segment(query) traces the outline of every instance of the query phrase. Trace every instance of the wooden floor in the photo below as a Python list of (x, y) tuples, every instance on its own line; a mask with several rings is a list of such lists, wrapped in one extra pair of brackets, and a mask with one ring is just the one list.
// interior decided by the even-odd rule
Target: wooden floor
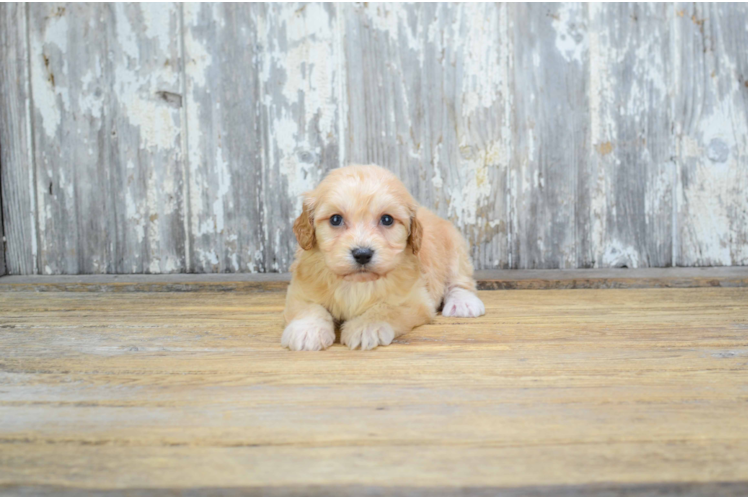
[(397, 340), (392, 346), (369, 352), (350, 351), (338, 345), (323, 353), (288, 352), (280, 347), (283, 287), (269, 287), (269, 291), (124, 293), (0, 291), (0, 494), (579, 494), (748, 494), (748, 288), (481, 291), (488, 313), (480, 319), (439, 319)]

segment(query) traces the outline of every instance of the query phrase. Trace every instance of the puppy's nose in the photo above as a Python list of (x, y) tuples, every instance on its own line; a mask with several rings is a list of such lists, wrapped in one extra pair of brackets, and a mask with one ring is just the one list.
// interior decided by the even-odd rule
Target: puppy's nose
[(354, 258), (357, 263), (363, 265), (369, 263), (374, 253), (373, 249), (367, 248), (363, 248), (359, 247), (354, 249), (351, 251)]

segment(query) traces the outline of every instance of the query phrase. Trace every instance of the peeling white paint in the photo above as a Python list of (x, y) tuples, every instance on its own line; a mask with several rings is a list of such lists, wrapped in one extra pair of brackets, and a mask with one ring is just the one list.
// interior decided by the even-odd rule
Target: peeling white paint
[(488, 201), (491, 194), (491, 186), (489, 178), (489, 169), (493, 170), (499, 165), (506, 164), (507, 155), (501, 142), (493, 142), (486, 149), (478, 151), (470, 157), (462, 160), (459, 168), (461, 172), (468, 180), (464, 187), (454, 186), (447, 187), (450, 201), (449, 208), (449, 216), (462, 227), (478, 223), (477, 211)]
[[(609, 79), (608, 70), (612, 58), (607, 36), (600, 40), (600, 33), (596, 30), (592, 30), (589, 34), (589, 54), (590, 74), (589, 91), (590, 115), (590, 153), (592, 164), (598, 166), (595, 170), (595, 178), (591, 180), (589, 237), (593, 250), (593, 254), (597, 256), (605, 248), (607, 229), (607, 213), (609, 206), (608, 194), (610, 190), (607, 180), (605, 162), (597, 153), (596, 146), (615, 137), (616, 127), (616, 117), (612, 116), (610, 111), (613, 105), (615, 96)], [(595, 4), (589, 4), (590, 18), (595, 19), (602, 14), (603, 5)], [(605, 267), (602, 257), (595, 257), (595, 267)]]
[(611, 267), (616, 268), (618, 267), (639, 268), (639, 252), (632, 246), (623, 244), (619, 241), (615, 239), (607, 243), (602, 258), (601, 267)]
[[(67, 86), (63, 86), (60, 78), (55, 79), (54, 71), (58, 62), (62, 62), (62, 72), (65, 73), (66, 62), (63, 56), (67, 53), (68, 22), (65, 16), (50, 16), (47, 20), (47, 25), (41, 39), (35, 36), (31, 38), (31, 86), (33, 94), (35, 111), (41, 115), (43, 128), (48, 138), (54, 138), (61, 123), (62, 113), (69, 108), (69, 98)], [(58, 97), (61, 102), (58, 105)]]
[(486, 8), (486, 4), (463, 4), (461, 10), (466, 17), (465, 24), (469, 27), (466, 31), (465, 37), (457, 39), (465, 45), (456, 47), (464, 54), (462, 85), (462, 118), (468, 118), (480, 108), (490, 108), (501, 96), (502, 82), (508, 78), (504, 72), (507, 68), (501, 64), (503, 46), (495, 42), (496, 35), (499, 30), (497, 15), (491, 15), (493, 8)]
[[(97, 84), (102, 75), (100, 71), (101, 66), (98, 64), (94, 67), (98, 70), (96, 76), (90, 69), (81, 79), (81, 88), (86, 91), (77, 95), (79, 109), (81, 114), (98, 119), (102, 118), (103, 107), (104, 103), (105, 93), (100, 88), (97, 96)], [(93, 150), (89, 148), (89, 154)]]
[(443, 144), (442, 142), (439, 142), (434, 150), (433, 155), (432, 161), (433, 175), (431, 180), (433, 185), (436, 190), (441, 190), (443, 186), (443, 180), (441, 174), (441, 170), (442, 166), (440, 163), (440, 155), (442, 150)]
[(556, 33), (555, 45), (560, 54), (569, 62), (574, 62), (582, 64), (587, 50), (587, 33), (585, 19), (582, 11), (583, 5), (574, 3), (561, 3), (556, 14), (553, 19), (552, 26)]
[(199, 3), (187, 3), (183, 4), (185, 21), (184, 38), (184, 47), (186, 56), (185, 67), (189, 82), (193, 85), (200, 87), (205, 87), (206, 85), (208, 70), (213, 62), (212, 57), (207, 48), (200, 42), (194, 38), (192, 29), (196, 26), (200, 25), (200, 12), (204, 5)]
[[(275, 120), (275, 144), (279, 156), (278, 161), (280, 174), (287, 180), (287, 196), (294, 201), (294, 212), (289, 216), (292, 220), (302, 209), (302, 203), (301, 196), (304, 192), (313, 189), (319, 178), (314, 164), (306, 164), (299, 161), (295, 152), (298, 145), (297, 139), (298, 129), (296, 122), (291, 118), (287, 116)], [(275, 150), (271, 154), (271, 165), (275, 157)]]
[[(132, 125), (139, 128), (141, 144), (144, 148), (169, 149), (179, 146), (179, 112), (158, 99), (157, 92), (172, 89), (179, 92), (177, 72), (170, 66), (159, 64), (147, 71), (142, 70), (140, 56), (139, 41), (132, 26), (124, 4), (115, 4), (117, 40), (125, 58), (115, 69), (115, 88), (120, 106)], [(170, 38), (168, 11), (155, 10), (151, 12), (153, 29), (162, 31), (161, 37)], [(156, 14), (164, 15), (165, 19), (155, 19)]]
[[(265, 27), (264, 33), (285, 33), (287, 39), (283, 40), (268, 36), (268, 49), (263, 58), (262, 80), (268, 92), (265, 96), (265, 105), (268, 111), (272, 146), (269, 152), (270, 165), (277, 165), (288, 186), (285, 195), (295, 203), (295, 210), (289, 216), (290, 222), (301, 209), (301, 195), (315, 186), (321, 178), (318, 162), (321, 151), (319, 146), (310, 142), (310, 131), (325, 141), (338, 135), (335, 128), (338, 124), (337, 99), (341, 83), (339, 74), (337, 36), (333, 29), (336, 23), (322, 4), (306, 4), (301, 12), (295, 5), (273, 6), (278, 9), (268, 21), (273, 25)], [(306, 124), (317, 123), (316, 130), (300, 132), (297, 122), (301, 117)], [(273, 84), (279, 77), (284, 77), (281, 92), (273, 91)], [(291, 113), (303, 102), (304, 117)]]
[(706, 168), (698, 168), (693, 172), (693, 176), (685, 190), (678, 190), (678, 206), (684, 206), (687, 198), (689, 207), (688, 216), (688, 241), (696, 244), (697, 248), (690, 249), (691, 253), (698, 256), (700, 265), (732, 265), (730, 249), (730, 225), (729, 208), (724, 205), (722, 199), (716, 193), (731, 193), (735, 180), (735, 176), (713, 176)]
[[(748, 141), (748, 117), (741, 107), (730, 105), (736, 100), (734, 95), (731, 99), (711, 99), (706, 104), (694, 133), (681, 137), (682, 155), (689, 167), (687, 180), (682, 183), (677, 195), (678, 206), (688, 208), (684, 221), (687, 225), (681, 248), (683, 257), (692, 259), (699, 265), (745, 265), (748, 256), (748, 252), (733, 240), (737, 231), (744, 231), (748, 220), (745, 214), (747, 176), (744, 169), (748, 161), (746, 152)], [(715, 143), (725, 150), (716, 152), (709, 150)], [(742, 211), (742, 221), (739, 215)]]
[(222, 234), (225, 228), (225, 220), (224, 205), (226, 201), (226, 196), (229, 191), (231, 183), (231, 176), (228, 163), (224, 158), (222, 148), (218, 147), (215, 153), (216, 155), (214, 166), (215, 168), (214, 173), (218, 187), (212, 207), (214, 226), (211, 230), (217, 233)]
[(135, 4), (141, 9), (144, 20), (145, 30), (145, 36), (158, 41), (158, 51), (168, 51), (169, 45), (176, 42), (170, 34), (174, 32), (170, 29), (172, 17), (176, 14), (172, 4), (159, 2), (145, 3)]
[[(736, 55), (723, 49), (735, 41), (718, 30), (720, 20), (712, 14), (703, 34), (688, 17), (662, 19), (663, 32), (624, 25), (607, 6), (562, 4), (551, 9), (541, 25), (553, 28), (535, 36), (547, 37), (527, 58), (529, 68), (514, 67), (514, 20), (505, 5), (442, 5), (422, 10), (414, 5), (328, 6), (319, 4), (270, 6), (255, 10), (256, 33), (241, 25), (237, 33), (256, 44), (260, 84), (258, 112), (267, 126), (268, 140), (257, 160), (263, 163), (263, 190), (283, 186), (281, 192), (263, 192), (267, 246), (274, 251), (278, 262), (267, 264), (264, 245), (234, 232), (233, 153), (219, 145), (234, 130), (223, 130), (220, 115), (235, 103), (210, 100), (216, 81), (236, 76), (221, 60), (214, 34), (206, 33), (206, 15), (219, 32), (226, 29), (224, 7), (184, 4), (185, 110), (173, 108), (155, 96), (161, 89), (181, 93), (173, 27), (178, 18), (174, 5), (115, 5), (116, 31), (108, 41), (113, 63), (92, 57), (78, 74), (69, 74), (65, 54), (76, 49), (71, 15), (44, 17), (44, 26), (30, 33), (31, 88), (38, 143), (58, 145), (63, 137), (79, 140), (76, 159), (98, 161), (95, 130), (114, 107), (119, 137), (112, 136), (111, 145), (128, 150), (126, 169), (134, 184), (124, 190), (127, 251), (139, 259), (146, 243), (153, 255), (144, 267), (151, 272), (173, 272), (181, 265), (173, 256), (158, 254), (166, 242), (170, 217), (180, 217), (177, 200), (163, 195), (181, 192), (180, 176), (167, 172), (185, 154), (189, 160), (189, 196), (184, 202), (193, 216), (185, 221), (185, 232), (199, 241), (195, 259), (216, 270), (285, 269), (290, 262), (289, 224), (300, 209), (300, 194), (316, 185), (322, 173), (321, 158), (337, 145), (340, 163), (346, 160), (346, 147), (358, 154), (372, 143), (369, 154), (393, 162), (389, 167), (417, 178), (428, 197), (449, 202), (440, 206), (475, 241), (477, 266), (500, 263), (496, 250), (521, 241), (536, 241), (540, 252), (557, 246), (550, 235), (521, 235), (525, 195), (552, 189), (546, 170), (534, 167), (548, 137), (535, 128), (543, 116), (525, 116), (527, 122), (516, 132), (514, 93), (543, 110), (549, 81), (514, 89), (512, 78), (524, 71), (542, 74), (547, 41), (571, 66), (589, 63), (589, 177), (583, 179), (589, 200), (591, 245), (596, 266), (645, 266), (651, 257), (627, 240), (626, 218), (643, 216), (647, 226), (665, 223), (659, 214), (672, 209), (673, 239), (682, 238), (683, 263), (731, 265), (748, 263), (748, 248), (740, 242), (748, 225), (745, 207), (748, 122), (742, 103), (745, 90)], [(37, 202), (40, 268), (49, 273), (61, 272), (57, 265), (44, 264), (46, 230), (53, 234), (60, 219), (52, 200), (71, 213), (76, 210), (76, 171), (58, 162), (51, 146), (37, 155)], [(372, 30), (366, 36), (383, 61), (370, 86), (383, 104), (367, 111), (366, 137), (353, 135), (365, 125), (349, 121), (348, 101), (361, 95), (347, 84), (347, 36), (354, 29)], [(618, 144), (619, 135), (632, 124), (641, 129), (641, 138), (651, 138), (649, 112), (669, 99), (674, 120), (674, 163), (663, 162), (662, 144)], [(633, 207), (633, 214), (616, 204), (617, 179), (634, 149), (639, 156), (635, 161), (648, 165), (643, 207)], [(431, 91), (427, 80), (414, 89), (407, 71), (444, 72), (443, 88)], [(272, 224), (278, 208), (266, 206), (277, 196), (294, 201), (288, 220)], [(708, 50), (692, 61), (681, 48), (704, 41)], [(661, 11), (658, 6), (638, 5), (639, 20), (657, 18)], [(106, 67), (113, 67), (116, 99), (108, 100), (107, 80)], [(480, 232), (507, 222), (506, 235)], [(484, 219), (484, 212), (506, 214), (507, 220)], [(92, 255), (90, 265), (106, 266), (100, 255)], [(606, 29), (590, 29), (603, 16)], [(496, 181), (506, 183), (506, 193), (497, 193)], [(564, 198), (558, 209), (580, 201)], [(48, 179), (54, 179), (54, 193), (48, 194)], [(515, 149), (515, 136), (527, 153)], [(508, 265), (517, 264), (517, 256), (508, 256)], [(398, 73), (383, 79), (382, 71)]]
[(404, 38), (407, 47), (411, 50), (420, 52), (421, 45), (419, 41), (421, 34), (420, 32), (413, 33), (409, 26), (408, 19), (408, 4), (384, 3), (379, 3), (364, 7), (365, 8), (369, 19), (375, 29), (389, 36), (394, 44), (400, 46), (400, 41)]

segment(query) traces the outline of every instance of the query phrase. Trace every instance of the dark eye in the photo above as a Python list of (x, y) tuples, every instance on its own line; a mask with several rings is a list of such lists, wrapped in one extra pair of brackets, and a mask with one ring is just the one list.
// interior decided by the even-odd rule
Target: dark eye
[(343, 223), (343, 218), (340, 214), (336, 214), (329, 218), (329, 220), (331, 225), (334, 226), (339, 226)]
[(386, 214), (381, 217), (380, 222), (381, 220), (382, 225), (387, 226), (391, 226), (394, 222), (394, 221), (393, 217), (387, 214)]

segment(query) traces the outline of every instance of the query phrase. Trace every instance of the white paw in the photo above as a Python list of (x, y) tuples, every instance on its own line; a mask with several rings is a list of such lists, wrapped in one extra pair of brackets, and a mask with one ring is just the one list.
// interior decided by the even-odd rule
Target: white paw
[(449, 317), (477, 317), (485, 314), (485, 307), (482, 301), (472, 292), (459, 288), (453, 288), (445, 297), (444, 302), (444, 306), (442, 310), (442, 315)]
[(364, 324), (360, 324), (353, 320), (352, 322), (344, 324), (341, 334), (341, 342), (346, 345), (351, 349), (355, 349), (359, 347), (363, 350), (368, 350), (373, 349), (380, 345), (385, 346), (390, 344), (395, 337), (395, 333), (392, 327), (386, 322), (381, 322)]
[(331, 321), (327, 321), (321, 318), (313, 317), (292, 320), (283, 331), (281, 342), (282, 346), (295, 351), (316, 351), (325, 349), (334, 343), (335, 337), (334, 327)]

